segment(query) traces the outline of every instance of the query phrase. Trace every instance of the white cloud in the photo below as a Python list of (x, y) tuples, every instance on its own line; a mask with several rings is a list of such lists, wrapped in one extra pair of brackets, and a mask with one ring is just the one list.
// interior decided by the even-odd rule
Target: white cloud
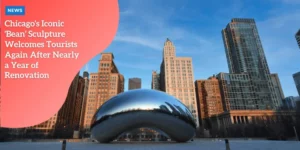
[(285, 95), (286, 96), (295, 96), (297, 92), (294, 83), (292, 76), (293, 73), (300, 71), (300, 60), (299, 62), (300, 52), (296, 42), (295, 35), (296, 31), (300, 28), (300, 10), (292, 11), (287, 11), (283, 13), (281, 10), (272, 10), (272, 16), (271, 16), (263, 21), (257, 23), (258, 28), (267, 59), (271, 72), (278, 73)]
[[(198, 53), (201, 51), (198, 49), (215, 49), (220, 47), (214, 44), (215, 40), (210, 40), (214, 37), (203, 37), (198, 34), (194, 34), (194, 31), (189, 31), (183, 26), (177, 26), (173, 24), (170, 24), (170, 20), (174, 18), (176, 14), (176, 8), (169, 6), (159, 7), (155, 2), (149, 1), (143, 3), (139, 1), (130, 1), (130, 2), (126, 10), (120, 15), (124, 14), (122, 20), (122, 15), (117, 36), (115, 37), (114, 41), (119, 42), (126, 42), (141, 45), (148, 47), (152, 49), (161, 51), (163, 48), (163, 43), (165, 42), (166, 38), (170, 38), (174, 43), (177, 49), (177, 53), (188, 54)], [(184, 8), (183, 0), (182, 2), (178, 2), (181, 4), (179, 8)], [(134, 13), (130, 13), (130, 16), (128, 12), (136, 12)], [(234, 7), (238, 7), (237, 5)]]
[[(295, 36), (296, 31), (300, 28), (300, 15), (299, 11), (295, 11), (289, 13), (283, 14), (277, 13), (280, 15), (274, 16), (269, 18), (264, 21), (260, 22), (257, 23), (259, 32), (262, 39), (263, 46), (267, 55), (268, 61), (269, 59), (269, 64), (274, 65), (293, 65), (289, 63), (292, 61), (290, 60), (298, 60), (299, 52), (296, 41)], [(300, 66), (300, 61), (299, 64)]]
[(131, 10), (128, 9), (124, 11), (120, 11), (120, 15), (124, 17), (125, 16), (133, 15), (135, 13), (133, 12), (135, 11)]
[(147, 70), (147, 71), (152, 70), (158, 67), (158, 66), (152, 63), (142, 62), (137, 63), (135, 62), (130, 62), (122, 61), (114, 60), (114, 61), (118, 67), (119, 67), (119, 66), (123, 68), (123, 67), (127, 68), (131, 68), (132, 69), (131, 72), (135, 72), (135, 68), (136, 70), (136, 72), (138, 72), (142, 70), (144, 71)]
[(133, 36), (127, 35), (123, 36), (117, 35), (114, 40), (115, 41), (123, 42), (127, 42), (135, 44), (137, 44), (149, 47), (155, 50), (160, 50), (162, 49), (161, 45), (157, 45), (159, 44), (155, 41), (151, 41), (151, 39), (143, 38), (140, 36)]
[[(300, 28), (300, 10), (298, 10), (286, 13), (281, 12), (281, 10), (276, 10), (278, 11), (273, 11), (273, 16), (269, 18), (264, 21), (257, 23), (261, 25), (264, 30), (268, 30), (277, 29), (277, 30), (278, 31), (273, 33), (278, 33), (278, 32), (283, 33), (287, 30), (291, 29)], [(300, 3), (300, 0), (299, 1)], [(278, 30), (279, 29), (281, 30)]]

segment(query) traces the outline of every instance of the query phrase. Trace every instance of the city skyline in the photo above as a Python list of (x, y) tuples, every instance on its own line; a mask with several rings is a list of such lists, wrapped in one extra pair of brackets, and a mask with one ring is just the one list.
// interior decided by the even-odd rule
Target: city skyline
[[(244, 8), (247, 3), (251, 7), (243, 9), (247, 13), (237, 15), (233, 13), (227, 13), (230, 15), (224, 16), (219, 13), (220, 17), (215, 17), (217, 13), (212, 12), (212, 10), (203, 10), (204, 6), (208, 7), (212, 5), (209, 1), (205, 3), (197, 9), (193, 6), (184, 2), (174, 2), (167, 7), (173, 10), (177, 8), (181, 11), (171, 13), (168, 9), (163, 9), (163, 5), (151, 1), (146, 2), (148, 8), (145, 8), (145, 3), (140, 3), (137, 1), (130, 1), (126, 4), (120, 3), (120, 12), (121, 17), (118, 32), (114, 40), (111, 44), (104, 52), (113, 52), (115, 56), (115, 62), (119, 69), (125, 78), (125, 91), (127, 91), (128, 83), (128, 79), (133, 76), (138, 76), (143, 80), (142, 87), (147, 89), (151, 89), (151, 74), (153, 70), (159, 70), (159, 66), (162, 60), (162, 51), (163, 43), (167, 37), (174, 42), (176, 46), (178, 56), (184, 56), (193, 58), (194, 73), (195, 79), (206, 79), (214, 74), (221, 72), (229, 72), (228, 70), (224, 46), (223, 47), (222, 37), (220, 32), (229, 21), (233, 18), (239, 17), (244, 18), (254, 18), (257, 23), (258, 31), (261, 37), (262, 45), (265, 51), (266, 57), (269, 65), (270, 71), (278, 73), (283, 89), (285, 96), (297, 96), (298, 94), (291, 74), (299, 71), (300, 69), (296, 62), (298, 56), (300, 55), (298, 46), (294, 36), (298, 29), (297, 24), (300, 20), (295, 13), (298, 9), (292, 5), (281, 1), (274, 3), (259, 14), (250, 12), (255, 12), (254, 5), (264, 5), (255, 0), (253, 3), (239, 2), (238, 5)], [(95, 72), (100, 55), (96, 55), (88, 64), (86, 68), (84, 65), (81, 71)], [(139, 20), (138, 13), (143, 10), (145, 17), (153, 21), (153, 23), (146, 19)], [(275, 12), (287, 7), (292, 7), (283, 14), (276, 14)], [(161, 16), (154, 15), (153, 12), (160, 12)], [(229, 9), (237, 4), (228, 4)], [(214, 6), (217, 10), (222, 1), (219, 5)], [(276, 21), (280, 20), (281, 24)], [(203, 12), (207, 12), (204, 16)], [(272, 9), (274, 12), (270, 13)]]

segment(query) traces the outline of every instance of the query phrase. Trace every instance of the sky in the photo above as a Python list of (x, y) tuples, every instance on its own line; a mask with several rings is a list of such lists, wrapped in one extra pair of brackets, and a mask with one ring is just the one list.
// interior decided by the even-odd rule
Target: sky
[[(134, 77), (142, 78), (142, 88), (151, 89), (152, 70), (159, 71), (160, 65), (162, 61), (162, 49), (167, 37), (172, 41), (176, 48), (177, 56), (192, 57), (195, 80), (200, 79), (206, 79), (214, 74), (222, 72), (229, 72), (222, 38), (221, 31), (230, 22), (232, 18), (254, 18), (256, 23), (271, 73), (278, 73), (285, 96), (298, 96), (292, 75), (293, 74), (300, 71), (300, 50), (297, 45), (295, 34), (300, 28), (300, 0), (212, 0), (206, 1), (190, 0), (119, 0), (120, 17), (118, 29), (117, 33), (114, 39), (104, 52), (112, 52), (115, 58), (114, 61), (120, 73), (124, 75), (125, 79), (125, 92), (128, 88), (128, 79)], [(100, 55), (98, 55), (81, 68), (81, 72), (86, 71), (91, 73), (97, 72)]]

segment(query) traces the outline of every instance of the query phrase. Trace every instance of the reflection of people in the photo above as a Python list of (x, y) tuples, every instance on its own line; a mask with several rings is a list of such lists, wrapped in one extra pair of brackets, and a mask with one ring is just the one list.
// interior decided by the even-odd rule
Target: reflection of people
[(169, 103), (168, 102), (164, 102), (171, 108), (173, 114), (176, 115), (180, 115), (180, 112), (173, 106)]
[(179, 111), (182, 115), (186, 115), (184, 111), (180, 106), (174, 105)]
[(172, 112), (166, 107), (168, 106), (162, 105), (160, 105), (160, 109), (170, 113)]

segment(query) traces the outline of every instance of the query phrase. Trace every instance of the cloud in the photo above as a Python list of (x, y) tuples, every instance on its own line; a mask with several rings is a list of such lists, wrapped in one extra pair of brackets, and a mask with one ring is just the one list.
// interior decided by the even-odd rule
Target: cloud
[[(291, 67), (295, 69), (296, 66), (295, 66), (290, 63), (296, 63), (297, 63), (297, 60), (299, 60), (300, 52), (295, 49), (288, 47), (278, 47), (278, 48), (271, 51), (268, 48), (267, 50), (268, 54), (267, 57), (271, 65), (274, 66), (283, 67), (279, 69), (281, 69), (286, 68), (284, 69), (291, 68)], [(293, 62), (293, 61), (291, 62), (291, 60), (296, 60)], [(298, 63), (299, 64), (300, 64), (300, 62)]]
[(120, 15), (124, 17), (125, 16), (129, 16), (134, 14), (135, 13), (131, 10), (130, 10), (126, 9), (128, 10), (120, 11)]
[(262, 21), (258, 22), (257, 23), (258, 28), (267, 59), (271, 72), (278, 73), (285, 95), (286, 96), (291, 96), (297, 94), (296, 90), (292, 76), (292, 74), (300, 70), (300, 64), (299, 60), (300, 52), (296, 42), (295, 35), (296, 31), (300, 28), (300, 10), (288, 10), (284, 12), (280, 10), (272, 10), (271, 16)]
[[(137, 63), (135, 62), (131, 62), (119, 61), (115, 60), (114, 62), (116, 63), (116, 66), (121, 67), (124, 69), (125, 68), (132, 69), (136, 69), (138, 71), (142, 71), (140, 70), (146, 71), (144, 70), (150, 71), (158, 67), (157, 65), (152, 63), (142, 62)], [(134, 71), (136, 70), (132, 70), (130, 71)]]
[[(200, 52), (200, 49), (205, 50), (209, 49), (212, 50), (220, 48), (221, 47), (217, 44), (216, 46), (216, 38), (212, 37), (200, 36), (189, 31), (183, 28), (175, 27), (170, 25), (159, 28), (155, 28), (155, 27), (141, 33), (138, 31), (128, 31), (120, 30), (114, 40), (116, 42), (125, 42), (144, 46), (152, 49), (158, 51), (162, 51), (163, 49), (163, 45), (166, 40), (166, 38), (169, 38), (174, 44), (176, 48), (178, 53), (187, 54), (196, 54)], [(217, 41), (218, 42), (223, 42), (221, 41)]]
[(263, 21), (258, 23), (261, 26), (266, 30), (275, 29), (281, 29), (276, 32), (273, 33), (279, 33), (277, 32), (283, 33), (288, 30), (291, 29), (295, 30), (295, 28), (300, 28), (299, 26), (300, 20), (300, 10), (291, 11), (289, 12), (285, 12), (285, 13), (280, 10), (274, 10), (272, 13), (273, 15), (267, 19)]
[(133, 36), (127, 35), (123, 36), (117, 35), (114, 40), (114, 41), (121, 42), (127, 42), (135, 44), (143, 45), (144, 46), (149, 47), (155, 50), (160, 50), (162, 49), (161, 45), (160, 45), (155, 41), (151, 41), (151, 39), (144, 38), (137, 36)]
[(147, 1), (143, 2), (137, 1), (130, 1), (129, 4), (126, 4), (126, 10), (122, 11), (121, 16), (122, 14), (118, 32), (116, 38), (115, 36), (114, 42), (125, 42), (133, 44), (140, 45), (150, 48), (153, 50), (162, 51), (164, 42), (165, 42), (166, 38), (170, 38), (174, 43), (177, 49), (177, 53), (188, 54), (197, 54), (201, 51), (198, 49), (214, 49), (219, 48), (213, 43), (215, 42), (214, 37), (201, 36), (198, 34), (194, 34), (195, 30), (189, 30), (186, 27), (172, 23), (172, 19), (176, 18), (180, 13), (176, 13), (176, 8), (183, 10), (187, 7), (185, 7), (186, 2), (182, 1), (170, 4), (169, 6), (159, 5), (162, 2), (156, 1)]
[(158, 62), (156, 61), (160, 62), (162, 60), (162, 56), (161, 53), (157, 53), (156, 51), (152, 53), (140, 53), (142, 52), (136, 53), (127, 53), (127, 56), (132, 58), (133, 59), (139, 58), (143, 58), (143, 60), (148, 61), (153, 61)]
[[(294, 12), (284, 13), (286, 14), (279, 13), (275, 16), (270, 17), (263, 21), (259, 22), (257, 22), (258, 28), (265, 52), (267, 53), (267, 57), (269, 61), (269, 64), (276, 65), (291, 65), (291, 60), (297, 61), (299, 57), (299, 52), (296, 41), (295, 36), (296, 31), (300, 28), (299, 26), (300, 22), (300, 11), (292, 11)], [(300, 65), (300, 61), (298, 64)], [(280, 68), (283, 69), (285, 68)]]
[(247, 5), (245, 6), (244, 2), (246, 1), (240, 0), (227, 0), (225, 8), (223, 3), (218, 4), (223, 6), (219, 6), (218, 8), (211, 18), (213, 20), (217, 22), (221, 23), (225, 21), (229, 22), (228, 21), (228, 19), (235, 18), (244, 17), (248, 13), (247, 9)]

